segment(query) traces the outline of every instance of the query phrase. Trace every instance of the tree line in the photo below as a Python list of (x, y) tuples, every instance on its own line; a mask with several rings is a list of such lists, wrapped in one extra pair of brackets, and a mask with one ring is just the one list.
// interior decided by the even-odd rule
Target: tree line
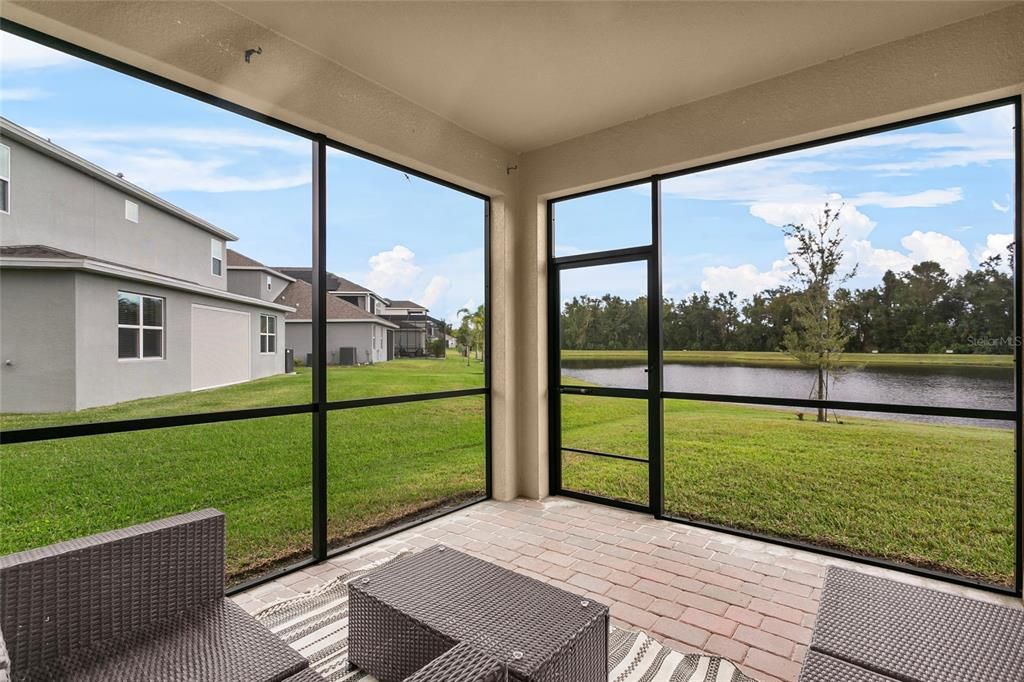
[[(843, 352), (920, 353), (979, 353), (1008, 354), (1013, 352), (1013, 244), (1004, 255), (991, 256), (976, 268), (954, 278), (936, 262), (924, 261), (903, 272), (886, 271), (878, 285), (865, 289), (836, 288), (828, 298), (833, 302)], [(668, 350), (761, 351), (792, 351), (794, 341), (787, 342), (787, 331), (800, 326), (801, 306), (806, 307), (809, 287), (796, 283), (763, 290), (741, 301), (735, 293), (696, 293), (679, 300), (667, 299), (662, 303), (664, 347)], [(561, 348), (577, 350), (613, 350), (647, 348), (647, 298), (628, 299), (607, 294), (600, 297), (578, 296), (565, 303), (561, 315)]]

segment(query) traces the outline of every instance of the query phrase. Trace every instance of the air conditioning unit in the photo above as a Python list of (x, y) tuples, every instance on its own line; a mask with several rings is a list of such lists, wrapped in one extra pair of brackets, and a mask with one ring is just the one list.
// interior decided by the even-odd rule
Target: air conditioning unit
[(357, 352), (357, 348), (353, 347), (340, 347), (338, 356), (339, 360), (338, 364), (346, 366), (350, 366), (358, 364)]

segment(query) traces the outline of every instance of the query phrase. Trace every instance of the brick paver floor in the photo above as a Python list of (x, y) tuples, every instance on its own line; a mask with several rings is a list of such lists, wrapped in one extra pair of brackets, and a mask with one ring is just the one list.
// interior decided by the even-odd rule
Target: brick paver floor
[(281, 598), (294, 596), (329, 579), (401, 552), (443, 543), (552, 584), (609, 604), (614, 624), (631, 629), (643, 629), (665, 643), (682, 651), (703, 651), (727, 657), (749, 675), (764, 682), (796, 681), (811, 636), (826, 567), (832, 564), (1017, 607), (1019, 600), (752, 540), (651, 518), (647, 515), (554, 496), (541, 501), (484, 502), (234, 596), (239, 605), (253, 612)]

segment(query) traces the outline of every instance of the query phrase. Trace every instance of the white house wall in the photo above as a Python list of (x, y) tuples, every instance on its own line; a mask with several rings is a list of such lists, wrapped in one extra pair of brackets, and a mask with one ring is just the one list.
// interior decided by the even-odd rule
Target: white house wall
[(12, 413), (69, 411), (75, 409), (75, 274), (71, 272), (52, 273), (24, 270), (0, 270), (0, 393), (0, 412)]

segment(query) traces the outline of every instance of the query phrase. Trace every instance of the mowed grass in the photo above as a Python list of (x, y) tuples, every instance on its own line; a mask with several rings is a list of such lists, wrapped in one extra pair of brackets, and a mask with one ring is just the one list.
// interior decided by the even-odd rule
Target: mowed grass
[[(224, 511), (228, 520), (228, 572), (233, 582), (309, 555), (311, 531), (311, 415), (298, 415), (11, 445), (0, 447), (0, 554), (116, 528), (208, 506)], [(328, 423), (329, 539), (334, 546), (437, 506), (451, 504), (484, 494), (484, 396), (461, 398), (331, 412)], [(308, 376), (274, 378), (200, 393), (143, 400), (69, 415), (7, 416), (4, 428), (252, 407), (308, 400)], [(446, 360), (405, 360), (369, 367), (329, 369), (332, 399), (482, 386), (483, 364), (453, 358)]]
[[(859, 366), (916, 367), (920, 366), (947, 367), (1013, 367), (1013, 355), (949, 354), (874, 353), (843, 353), (840, 364), (853, 367)], [(792, 356), (782, 352), (702, 351), (674, 351), (664, 351), (664, 362), (680, 364), (703, 364), (770, 367), (775, 366), (800, 366)], [(647, 360), (647, 350), (594, 351), (562, 350), (561, 354), (562, 360), (629, 362), (645, 364)]]
[[(771, 534), (973, 577), (1003, 585), (1012, 585), (1014, 565), (1014, 435), (1011, 429), (846, 418), (842, 424), (802, 421), (791, 411), (683, 401), (665, 401), (665, 507), (672, 515)], [(647, 438), (642, 401), (572, 396), (563, 396), (564, 446), (646, 457)], [(647, 503), (647, 466), (641, 463), (564, 453), (563, 486), (574, 490)]]
[[(44, 414), (0, 414), (0, 426), (3, 430), (209, 412), (309, 403), (312, 398), (311, 374), (309, 368), (299, 367), (294, 375), (279, 375), (221, 388), (144, 399), (72, 412)], [(330, 401), (484, 387), (484, 363), (451, 355), (445, 359), (402, 359), (365, 366), (328, 368), (328, 398)]]
[[(830, 425), (798, 420), (792, 411), (666, 400), (666, 507), (675, 515), (804, 540), (1008, 584), (1013, 573), (1013, 430), (858, 419)], [(290, 416), (10, 445), (0, 447), (0, 554), (210, 506), (226, 512), (229, 526), (228, 569), (233, 581), (309, 555), (311, 507), (310, 415)], [(329, 536), (336, 545), (428, 509), (481, 495), (484, 490), (484, 399), (473, 397), (331, 412), (329, 420)], [(298, 376), (277, 377), (211, 391), (137, 401), (68, 415), (6, 415), (4, 429), (306, 402), (310, 379), (303, 369)], [(331, 400), (482, 386), (483, 364), (452, 358), (445, 360), (402, 360), (366, 367), (329, 369)], [(564, 444), (571, 447), (647, 457), (645, 401), (563, 395)], [(566, 454), (563, 478), (566, 488), (647, 502), (647, 467), (641, 463)]]

